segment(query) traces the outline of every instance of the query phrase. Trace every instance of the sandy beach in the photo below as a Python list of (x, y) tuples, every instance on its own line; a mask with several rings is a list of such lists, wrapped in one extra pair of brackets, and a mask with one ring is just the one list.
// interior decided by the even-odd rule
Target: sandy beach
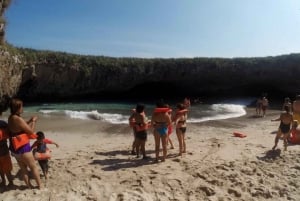
[[(270, 120), (279, 117), (280, 110), (270, 110), (265, 118), (256, 118), (254, 108), (247, 108), (247, 115), (241, 117), (223, 120), (211, 121), (188, 125), (186, 141), (187, 145), (187, 153), (181, 157), (178, 156), (178, 142), (175, 132), (171, 136), (176, 149), (168, 149), (168, 157), (166, 162), (154, 163), (154, 142), (152, 131), (149, 130), (146, 148), (149, 160), (138, 159), (130, 154), (133, 135), (129, 126), (108, 124), (99, 121), (66, 119), (62, 118), (52, 119), (46, 116), (40, 116), (38, 122), (36, 131), (43, 130), (47, 138), (52, 139), (60, 145), (59, 149), (52, 145), (47, 145), (52, 151), (49, 172), (50, 176), (47, 181), (41, 177), (45, 187), (41, 190), (35, 189), (26, 189), (23, 181), (20, 180), (19, 168), (12, 157), (15, 189), (1, 189), (0, 200), (10, 201), (48, 201), (52, 200), (63, 201), (190, 201), (199, 201), (206, 200), (213, 201), (242, 200), (246, 201), (267, 200), (300, 200), (300, 145), (288, 146), (288, 151), (283, 151), (283, 144), (281, 140), (277, 150), (271, 151), (279, 122), (271, 122)], [(242, 132), (248, 136), (244, 138), (232, 137), (234, 131)]]

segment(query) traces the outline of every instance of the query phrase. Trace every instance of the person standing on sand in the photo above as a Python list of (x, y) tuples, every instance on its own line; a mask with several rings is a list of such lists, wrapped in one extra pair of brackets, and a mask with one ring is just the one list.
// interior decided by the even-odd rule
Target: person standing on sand
[[(0, 141), (0, 172), (1, 180), (0, 187), (4, 187), (6, 186), (6, 182), (5, 175), (9, 183), (8, 186), (11, 187), (14, 185), (13, 182), (13, 177), (11, 173), (12, 169), (12, 163), (10, 155), (9, 150), (7, 143), (7, 139), (5, 138)], [(5, 129), (7, 129), (7, 123), (4, 121), (0, 120), (0, 128)], [(1, 113), (0, 111), (0, 115), (1, 117)]]
[(259, 97), (256, 102), (256, 115), (261, 116), (262, 106), (262, 97)]
[[(174, 146), (172, 141), (170, 137), (172, 133), (173, 129), (172, 124), (169, 124), (168, 128), (167, 143), (167, 147), (170, 142), (170, 149), (174, 149)], [(172, 120), (172, 110), (168, 104), (165, 105), (166, 108), (170, 108), (170, 109), (167, 113), (170, 117)]]
[(132, 127), (134, 139), (132, 145), (132, 149), (131, 154), (134, 155), (136, 154), (136, 134), (135, 121), (134, 117), (136, 112), (136, 109), (132, 109), (132, 113), (130, 117), (129, 118), (129, 123), (130, 127)]
[(188, 108), (192, 105), (191, 104), (190, 98), (186, 97), (185, 99), (184, 97), (183, 104), (186, 108)]
[(272, 149), (274, 151), (277, 146), (278, 142), (281, 137), (283, 137), (284, 143), (284, 149), (286, 152), (287, 148), (287, 140), (290, 134), (291, 129), (291, 125), (293, 121), (293, 116), (290, 112), (290, 108), (287, 106), (284, 107), (285, 113), (282, 113), (279, 118), (271, 120), (272, 121), (279, 121), (280, 119), (280, 123), (278, 131), (275, 138), (275, 144)]
[(268, 108), (269, 104), (269, 102), (267, 98), (265, 97), (263, 97), (262, 100), (262, 113), (263, 111), (262, 117), (265, 117), (267, 108)]
[(186, 149), (185, 136), (186, 130), (187, 124), (186, 126), (187, 115), (187, 111), (185, 105), (181, 103), (177, 104), (177, 109), (175, 119), (174, 119), (176, 127), (176, 134), (178, 139), (179, 145), (179, 155), (182, 156), (182, 153), (186, 153)]
[[(165, 161), (167, 154), (167, 142), (168, 136), (167, 138), (168, 132), (168, 126), (172, 123), (170, 115), (166, 112), (153, 112), (153, 114), (151, 120), (151, 124), (153, 125), (154, 129), (155, 149), (156, 158), (156, 162), (158, 162), (159, 158), (160, 144), (160, 140), (163, 148), (163, 157), (162, 161)], [(160, 101), (156, 104), (156, 108), (165, 108), (164, 103), (161, 101)]]
[(298, 95), (297, 94), (296, 99), (293, 103), (292, 106), (293, 112), (293, 116), (294, 120), (298, 120), (299, 123), (300, 121), (300, 95)]
[(36, 164), (32, 153), (31, 152), (30, 141), (23, 145), (19, 148), (15, 149), (13, 145), (13, 137), (22, 138), (19, 134), (23, 134), (32, 135), (34, 132), (35, 124), (37, 120), (36, 116), (32, 117), (27, 123), (21, 116), (23, 112), (23, 102), (19, 99), (12, 99), (10, 103), (10, 111), (11, 113), (8, 119), (8, 128), (10, 137), (9, 142), (10, 140), (10, 150), (12, 154), (16, 159), (21, 171), (22, 176), (25, 183), (28, 188), (34, 188), (30, 182), (29, 172), (27, 168), (30, 169), (37, 184), (39, 189), (43, 188), (42, 187), (41, 181), (38, 168)]
[(147, 138), (148, 121), (144, 111), (145, 107), (144, 105), (139, 103), (136, 107), (136, 112), (133, 113), (129, 119), (130, 122), (134, 120), (135, 134), (135, 143), (134, 141), (136, 153), (138, 159), (140, 156), (140, 151), (141, 151), (143, 155), (143, 159), (147, 159), (148, 158), (146, 155), (145, 146)]
[(282, 107), (282, 111), (284, 111), (284, 107), (286, 106), (290, 107), (290, 111), (292, 111), (292, 104), (289, 97), (286, 97), (284, 100), (283, 106)]

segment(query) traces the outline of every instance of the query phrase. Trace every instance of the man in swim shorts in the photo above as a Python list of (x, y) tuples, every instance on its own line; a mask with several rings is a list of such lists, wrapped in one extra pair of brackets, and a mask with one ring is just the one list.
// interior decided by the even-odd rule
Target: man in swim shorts
[(281, 114), (279, 118), (270, 121), (279, 121), (280, 119), (280, 123), (279, 128), (277, 134), (275, 138), (275, 144), (272, 149), (274, 150), (277, 146), (278, 142), (280, 138), (283, 138), (284, 142), (284, 150), (287, 150), (287, 138), (289, 137), (291, 128), (291, 125), (293, 121), (293, 116), (290, 112), (290, 108), (289, 106), (285, 106), (284, 108), (285, 112)]

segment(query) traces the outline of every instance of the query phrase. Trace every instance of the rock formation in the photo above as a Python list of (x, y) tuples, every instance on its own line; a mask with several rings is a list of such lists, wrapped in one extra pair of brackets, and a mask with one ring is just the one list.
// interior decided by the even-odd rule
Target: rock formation
[(3, 15), (10, 2), (10, 0), (0, 0), (0, 113), (7, 108), (8, 101), (10, 96), (11, 97), (16, 94), (21, 81), (22, 75), (22, 70), (20, 64), (16, 55), (10, 51), (8, 46), (5, 45), (5, 39), (4, 41), (5, 31), (5, 21), (3, 17)]
[(77, 99), (82, 98), (100, 98), (111, 97), (126, 98), (130, 97), (161, 98), (191, 96), (201, 97), (206, 96), (259, 96), (262, 92), (266, 92), (275, 97), (281, 98), (288, 95), (292, 98), (300, 91), (300, 54), (293, 54), (274, 57), (252, 58), (236, 58), (232, 59), (220, 58), (202, 58), (154, 59), (120, 58), (84, 56), (55, 52), (28, 50), (14, 48), (4, 43), (5, 21), (2, 17), (5, 10), (9, 4), (10, 0), (0, 0), (0, 39), (2, 43), (0, 47), (0, 111), (5, 110), (9, 98), (16, 95), (28, 101)]

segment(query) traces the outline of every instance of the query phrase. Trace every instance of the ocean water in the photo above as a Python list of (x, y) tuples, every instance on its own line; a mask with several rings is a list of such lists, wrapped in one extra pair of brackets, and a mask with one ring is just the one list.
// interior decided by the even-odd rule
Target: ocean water
[[(101, 121), (110, 123), (115, 124), (128, 124), (128, 119), (132, 112), (132, 109), (135, 108), (136, 103), (124, 102), (85, 102), (75, 103), (69, 102), (67, 103), (43, 103), (28, 105), (24, 105), (24, 112), (35, 113), (39, 113), (39, 115), (52, 116), (65, 116), (66, 118), (70, 118), (86, 120)], [(188, 118), (188, 123), (195, 123), (207, 121), (212, 120), (216, 120), (225, 119), (242, 116), (246, 114), (245, 107), (250, 104), (254, 100), (250, 98), (251, 99), (229, 100), (224, 100), (217, 103), (210, 104), (200, 103), (196, 104), (192, 104), (189, 109)], [(145, 111), (146, 115), (150, 118), (155, 106), (154, 104), (145, 104), (146, 108)], [(170, 104), (171, 108), (175, 111), (175, 105)]]

